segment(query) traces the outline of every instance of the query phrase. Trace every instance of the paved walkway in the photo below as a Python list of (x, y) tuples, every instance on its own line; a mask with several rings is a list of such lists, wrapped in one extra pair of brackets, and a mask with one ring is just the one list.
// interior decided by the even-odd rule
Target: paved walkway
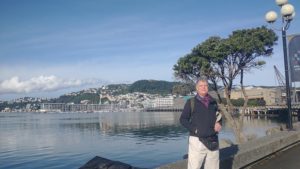
[(287, 150), (279, 152), (275, 154), (271, 157), (256, 164), (250, 167), (250, 169), (300, 169), (300, 143), (297, 144), (297, 145)]

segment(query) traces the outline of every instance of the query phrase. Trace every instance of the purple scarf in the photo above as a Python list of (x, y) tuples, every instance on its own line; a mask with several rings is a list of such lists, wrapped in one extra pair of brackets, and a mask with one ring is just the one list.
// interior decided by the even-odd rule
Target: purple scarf
[(211, 100), (210, 96), (207, 94), (207, 95), (203, 97), (198, 94), (197, 93), (196, 97), (200, 102), (201, 100), (201, 104), (202, 102), (207, 109), (209, 104), (209, 103)]

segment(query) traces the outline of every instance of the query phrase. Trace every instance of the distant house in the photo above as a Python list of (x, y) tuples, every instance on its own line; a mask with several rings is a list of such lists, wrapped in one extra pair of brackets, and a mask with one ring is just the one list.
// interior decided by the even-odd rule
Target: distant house
[(91, 101), (89, 100), (82, 100), (81, 99), (80, 104), (90, 104)]
[(11, 112), (11, 109), (7, 107), (5, 108), (4, 108), (3, 112)]

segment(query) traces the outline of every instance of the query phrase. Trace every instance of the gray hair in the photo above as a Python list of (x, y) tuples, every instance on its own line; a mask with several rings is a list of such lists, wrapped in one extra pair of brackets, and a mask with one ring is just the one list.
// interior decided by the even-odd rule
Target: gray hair
[(197, 84), (201, 81), (202, 82), (206, 82), (208, 85), (208, 79), (205, 77), (201, 77), (199, 78), (198, 78), (195, 85), (197, 86)]

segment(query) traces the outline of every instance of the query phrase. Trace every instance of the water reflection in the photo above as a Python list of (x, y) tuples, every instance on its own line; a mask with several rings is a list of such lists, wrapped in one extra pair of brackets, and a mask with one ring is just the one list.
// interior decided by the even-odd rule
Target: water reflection
[[(52, 121), (59, 120), (59, 127), (64, 130), (68, 128), (74, 130), (78, 130), (78, 132), (85, 133), (85, 132), (100, 136), (113, 136), (117, 135), (141, 139), (143, 140), (154, 141), (158, 139), (169, 139), (180, 138), (188, 134), (187, 130), (181, 126), (179, 122), (180, 112), (105, 112), (97, 114), (77, 114), (79, 113), (63, 115), (63, 117), (56, 118), (52, 118)], [(249, 135), (254, 135), (261, 137), (265, 135), (265, 131), (270, 128), (281, 125), (285, 125), (280, 118), (263, 116), (250, 117), (249, 116), (244, 118), (244, 132)], [(235, 142), (233, 133), (228, 123), (224, 119), (223, 124), (223, 129), (220, 134), (220, 138), (229, 139)]]
[[(108, 112), (104, 113), (50, 113), (46, 114), (30, 113), (6, 113), (0, 114), (0, 168), (9, 168), (13, 169), (24, 168), (78, 168), (96, 155), (128, 163), (134, 166), (149, 168), (181, 159), (183, 155), (187, 152), (187, 140), (188, 132), (179, 123), (180, 112), (115, 112), (113, 113)], [(283, 124), (271, 118), (254, 118), (246, 117), (244, 120), (245, 126), (244, 131), (250, 134), (264, 135), (266, 129)], [(224, 138), (233, 139), (234, 137), (231, 130), (225, 120), (223, 131), (220, 134), (220, 139)]]
[(125, 113), (103, 113), (99, 115), (99, 121), (100, 129), (103, 134), (110, 134), (127, 133), (129, 132), (139, 137), (177, 137), (179, 134), (187, 132), (179, 125), (179, 118), (180, 114), (175, 112), (139, 112)]
[(123, 112), (119, 113), (113, 112), (115, 113), (101, 113), (99, 116), (99, 120), (101, 127), (104, 130), (109, 130), (112, 128), (117, 128), (119, 127), (124, 128), (135, 129), (144, 128), (162, 125), (179, 125), (178, 118), (179, 120), (180, 113), (176, 112), (133, 112), (127, 113)]
[[(179, 137), (187, 134), (187, 130), (182, 127), (179, 123), (180, 112), (135, 112), (133, 113), (103, 113), (99, 115), (99, 120), (100, 128), (101, 132), (105, 134), (112, 135), (122, 133), (126, 133), (130, 132), (139, 137), (154, 137)], [(267, 129), (281, 125), (284, 125), (282, 121), (278, 118), (274, 117), (261, 116), (251, 117), (249, 116), (244, 118), (244, 127), (243, 129), (245, 133), (251, 135), (255, 135), (259, 137), (265, 136), (265, 132)], [(228, 123), (224, 119), (223, 124), (223, 129), (220, 134), (220, 138), (230, 139), (234, 142), (234, 138), (233, 133)]]

